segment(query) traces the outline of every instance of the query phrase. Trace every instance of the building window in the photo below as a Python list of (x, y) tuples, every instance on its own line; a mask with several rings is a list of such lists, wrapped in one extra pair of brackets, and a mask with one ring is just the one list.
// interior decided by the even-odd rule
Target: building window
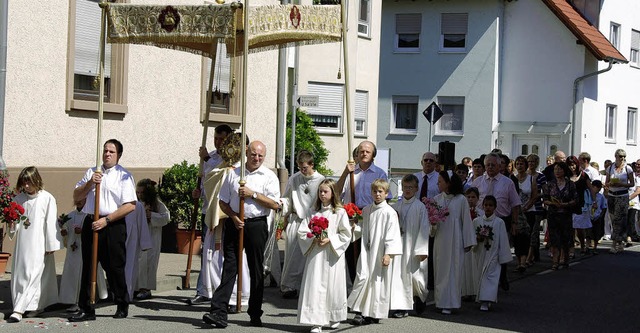
[(620, 24), (615, 23), (611, 21), (610, 28), (610, 34), (609, 39), (613, 46), (617, 49), (619, 49), (620, 43)]
[(436, 122), (435, 131), (437, 135), (463, 135), (464, 115), (464, 97), (448, 97), (438, 96), (438, 103), (444, 115)]
[(606, 109), (605, 130), (605, 139), (610, 142), (615, 141), (616, 119), (616, 113), (617, 107), (614, 105), (607, 105)]
[(419, 13), (417, 14), (396, 14), (396, 23), (395, 46), (395, 51), (402, 52), (420, 52), (420, 37), (422, 17)]
[(628, 108), (627, 119), (627, 143), (634, 144), (638, 143), (637, 142), (637, 134), (638, 112), (637, 108)]
[(440, 47), (440, 51), (447, 52), (464, 52), (466, 49), (466, 43), (468, 24), (468, 13), (443, 13), (441, 16), (441, 26)]
[(366, 122), (368, 110), (368, 92), (366, 91), (357, 90), (355, 96), (355, 115), (354, 119), (355, 123), (355, 129), (354, 133), (357, 135), (366, 135)]
[[(100, 33), (101, 11), (98, 0), (78, 0), (69, 2), (68, 56), (67, 61), (68, 70), (67, 77), (66, 110), (78, 110), (97, 111), (99, 90), (98, 83), (99, 59), (100, 47), (99, 43)], [(104, 81), (105, 85), (104, 104), (104, 112), (127, 113), (126, 101), (127, 97), (127, 80), (126, 73), (128, 66), (128, 44), (107, 44), (105, 48)]]
[(358, 35), (366, 37), (370, 37), (370, 32), (371, 10), (371, 0), (359, 0), (358, 28)]
[(311, 117), (315, 127), (319, 132), (326, 133), (342, 133), (342, 117), (344, 108), (343, 103), (343, 84), (336, 84), (316, 82), (309, 82), (307, 90), (309, 95), (315, 95), (319, 96), (318, 107), (308, 107), (307, 112)]
[[(240, 73), (242, 57), (228, 57), (225, 43), (218, 43), (216, 52), (213, 75), (212, 93), (208, 91), (212, 63), (211, 58), (203, 57), (202, 65), (201, 94), (201, 110), (206, 110), (207, 94), (211, 93), (211, 104), (208, 110), (216, 116), (210, 115), (210, 120), (215, 118), (216, 122), (232, 123), (239, 124), (241, 121), (241, 102), (239, 98), (231, 98), (242, 95), (238, 92), (241, 87), (240, 83), (242, 79)], [(201, 112), (201, 121), (204, 121), (205, 112)]]
[(392, 96), (393, 103), (392, 122), (391, 134), (417, 134), (418, 104), (418, 96)]
[(630, 63), (632, 66), (636, 67), (640, 67), (640, 58), (639, 60), (640, 54), (640, 31), (634, 30), (632, 30), (631, 37)]

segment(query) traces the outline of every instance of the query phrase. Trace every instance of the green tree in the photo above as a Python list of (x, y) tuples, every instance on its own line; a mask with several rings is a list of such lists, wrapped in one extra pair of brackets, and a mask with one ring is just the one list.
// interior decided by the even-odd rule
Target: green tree
[[(194, 164), (188, 164), (187, 160), (181, 163), (176, 164), (165, 171), (162, 177), (162, 181), (159, 187), (159, 197), (167, 207), (171, 215), (171, 221), (181, 227), (189, 229), (191, 225), (191, 216), (193, 212), (193, 207), (192, 190), (197, 187), (198, 167)], [(200, 230), (200, 219), (198, 215), (197, 222), (197, 229)]]
[[(302, 150), (307, 150), (313, 153), (315, 158), (315, 169), (322, 174), (326, 176), (334, 174), (332, 173), (334, 172), (326, 167), (326, 162), (329, 154), (328, 150), (324, 147), (324, 143), (316, 131), (312, 120), (307, 113), (298, 109), (296, 113), (295, 151), (296, 153)], [(290, 164), (291, 158), (290, 154), (292, 122), (291, 119), (291, 112), (287, 112), (287, 124), (286, 143), (285, 162), (288, 167)], [(294, 170), (297, 171), (297, 165)]]

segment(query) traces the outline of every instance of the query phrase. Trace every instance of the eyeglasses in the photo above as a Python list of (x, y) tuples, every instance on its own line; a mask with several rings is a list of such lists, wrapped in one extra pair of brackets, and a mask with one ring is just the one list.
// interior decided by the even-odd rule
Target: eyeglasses
[(430, 159), (426, 158), (428, 159), (423, 159), (424, 162), (435, 162), (435, 159)]
[(620, 158), (626, 158), (626, 155), (618, 155), (615, 157)]

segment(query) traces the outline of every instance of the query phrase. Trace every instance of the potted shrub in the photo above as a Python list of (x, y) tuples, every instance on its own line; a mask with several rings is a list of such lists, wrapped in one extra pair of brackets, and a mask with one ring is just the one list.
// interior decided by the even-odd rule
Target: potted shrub
[(5, 236), (5, 232), (9, 227), (3, 213), (5, 208), (9, 207), (14, 197), (14, 193), (10, 186), (9, 179), (9, 173), (5, 170), (0, 170), (0, 240), (0, 276), (4, 275), (9, 258), (11, 255), (10, 253), (4, 252), (3, 243)]
[[(175, 164), (164, 172), (159, 189), (159, 194), (160, 198), (167, 207), (171, 215), (171, 222), (166, 226), (175, 230), (176, 246), (179, 253), (188, 253), (189, 241), (191, 226), (191, 216), (193, 213), (193, 206), (192, 191), (197, 187), (198, 167), (194, 164), (188, 164), (186, 160), (181, 163)], [(193, 247), (194, 254), (199, 253), (200, 249), (201, 239), (197, 237)], [(200, 214), (198, 214), (196, 229), (197, 231), (197, 236), (200, 236), (201, 225)]]

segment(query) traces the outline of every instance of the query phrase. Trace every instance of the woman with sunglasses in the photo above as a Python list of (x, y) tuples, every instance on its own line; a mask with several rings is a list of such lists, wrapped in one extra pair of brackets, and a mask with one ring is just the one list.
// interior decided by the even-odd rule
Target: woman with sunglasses
[(631, 167), (626, 164), (626, 151), (618, 148), (615, 152), (615, 162), (609, 166), (606, 170), (605, 190), (607, 190), (607, 202), (612, 223), (612, 246), (609, 253), (618, 253), (624, 251), (624, 242), (626, 239), (626, 228), (629, 203), (629, 188), (635, 187), (634, 173)]

